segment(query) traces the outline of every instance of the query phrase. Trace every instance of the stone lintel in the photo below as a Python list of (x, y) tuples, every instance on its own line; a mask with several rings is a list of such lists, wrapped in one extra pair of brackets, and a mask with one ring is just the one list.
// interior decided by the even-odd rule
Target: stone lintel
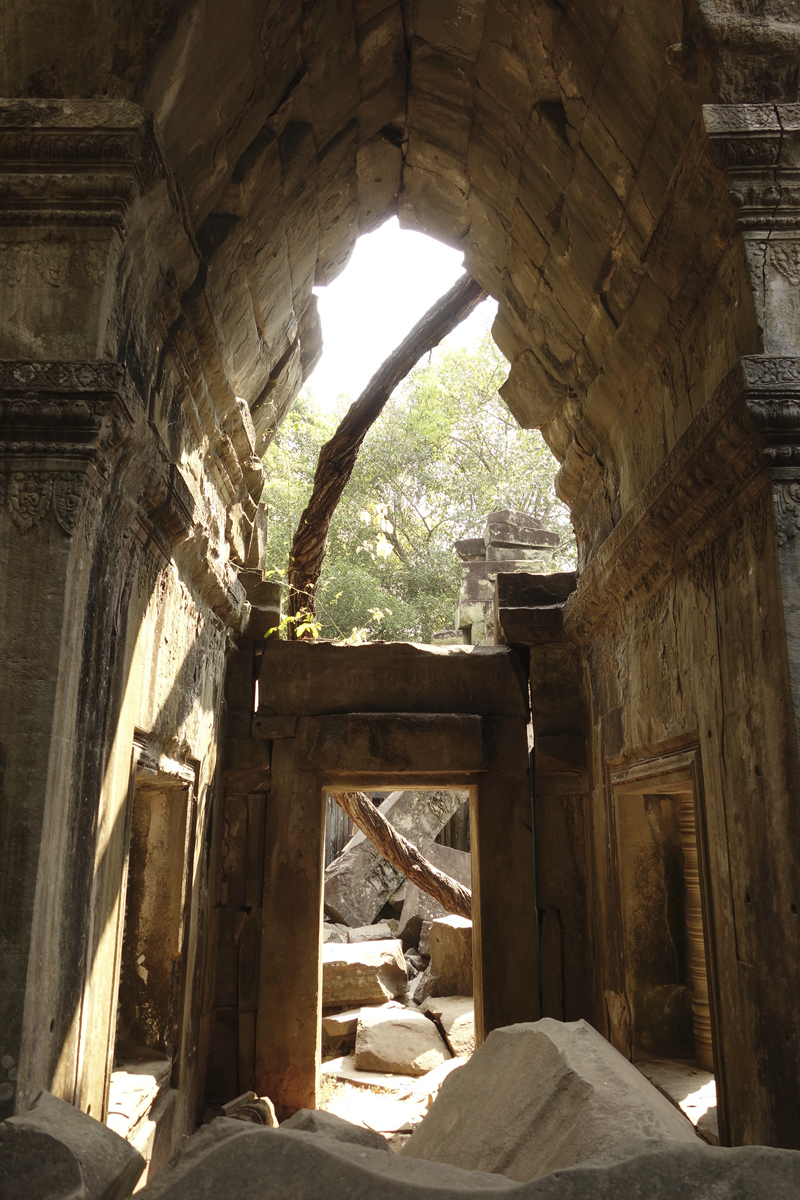
[(496, 606), (495, 615), (495, 638), (499, 644), (522, 645), (536, 645), (565, 640), (563, 615), (564, 603), (543, 606)]
[(383, 776), (413, 772), (458, 783), (463, 776), (485, 771), (481, 716), (476, 715), (400, 713), (387, 714), (353, 713), (308, 720), (307, 733), (309, 745), (308, 766), (332, 783), (337, 773), (352, 776), (354, 771), (367, 775), (377, 772)]
[(291, 642), (275, 640), (265, 644), (260, 673), (260, 713), (266, 715), (284, 714), (315, 715), (359, 712), (460, 713), (527, 716), (527, 681), (517, 656), (508, 647), (434, 647), (403, 643), (375, 643), (354, 647), (329, 643)]

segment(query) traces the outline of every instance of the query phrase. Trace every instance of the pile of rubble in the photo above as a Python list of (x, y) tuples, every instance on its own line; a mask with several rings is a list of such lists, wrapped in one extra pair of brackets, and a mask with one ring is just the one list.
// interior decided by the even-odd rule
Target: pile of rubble
[[(327, 1113), (302, 1110), (275, 1128), (272, 1120), (218, 1118), (202, 1128), (141, 1194), (144, 1200), (254, 1200), (352, 1200), (380, 1195), (382, 1200), (467, 1199), (510, 1193), (515, 1200), (738, 1200), (747, 1197), (793, 1200), (800, 1192), (800, 1152), (750, 1146), (734, 1149), (711, 1147), (697, 1137), (691, 1123), (594, 1029), (583, 1021), (568, 1023), (547, 1019), (493, 1031), (467, 1064), (450, 1071), (431, 1110), (397, 1155), (377, 1133)], [(30, 1112), (0, 1124), (0, 1179), (10, 1200), (124, 1200), (145, 1166), (140, 1156), (110, 1129), (44, 1093)]]
[[(325, 1058), (322, 1075), (394, 1092), (410, 1103), (394, 1107), (396, 1132), (408, 1131), (423, 1117), (447, 1074), (474, 1051), (474, 1018), (472, 994), (472, 922), (446, 913), (439, 904), (392, 869), (365, 836), (358, 832), (326, 871), (325, 906), (328, 919), (323, 926), (323, 1027)], [(433, 843), (435, 837), (468, 798), (464, 791), (404, 791), (391, 793), (379, 809), (402, 834), (418, 846), (433, 865), (469, 887), (471, 866), (469, 853)]]

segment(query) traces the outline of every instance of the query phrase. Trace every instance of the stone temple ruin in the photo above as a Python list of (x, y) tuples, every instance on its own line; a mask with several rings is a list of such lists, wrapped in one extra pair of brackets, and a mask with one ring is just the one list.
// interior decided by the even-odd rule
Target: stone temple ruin
[[(456, 1133), (471, 1079), (485, 1094), (505, 1062), (552, 1081), (582, 1062), (591, 1096), (613, 1072), (628, 1113), (653, 1104), (637, 1065), (650, 1060), (714, 1066), (719, 1142), (734, 1151), (667, 1140), (626, 1160), (591, 1160), (573, 1186), (621, 1196), (648, 1180), (652, 1196), (700, 1194), (700, 1176), (727, 1187), (754, 1171), (770, 1195), (796, 1195), (800, 1143), (800, 17), (794, 0), (144, 0), (135, 6), (7, 0), (0, 49), (0, 1170), (60, 1170), (61, 1192), (43, 1183), (17, 1195), (128, 1195), (147, 1158), (151, 1194), (193, 1195), (192, 1172), (213, 1153), (222, 1195), (299, 1195), (293, 1155), (323, 1173), (327, 1162), (406, 1195), (436, 1178), (447, 1196), (479, 1185), (463, 1169), (489, 1172), (487, 1188), (513, 1185), (489, 1160), (437, 1148), (386, 1165), (314, 1109), (319, 1081), (324, 794), (337, 789), (461, 788), (470, 792), (476, 1051), (468, 1066), (449, 1077), (431, 1114), (453, 1111)], [(557, 489), (575, 524), (577, 574), (501, 570), (504, 560), (466, 562), (491, 588), (492, 644), (349, 647), (264, 640), (276, 622), (277, 592), (264, 580), (265, 499), (261, 456), (322, 348), (313, 290), (344, 268), (358, 236), (392, 216), (461, 250), (467, 271), (500, 303), (493, 336), (511, 365), (501, 394), (523, 427), (538, 427), (561, 463)], [(193, 1133), (212, 1109), (252, 1092), (296, 1123), (285, 1130), (220, 1119)], [(588, 1195), (571, 1189), (570, 1175), (517, 1183), (527, 1196)], [(583, 1124), (589, 1158), (602, 1146), (602, 1103)], [(531, 1084), (505, 1094), (533, 1104)]]
[(462, 582), (456, 615), (456, 626), (464, 643), (477, 645), (494, 642), (494, 600), (497, 574), (522, 572), (549, 573), (550, 559), (560, 540), (558, 535), (544, 528), (541, 522), (528, 514), (501, 510), (489, 514), (483, 538), (465, 538), (456, 543), (455, 548), (462, 562)]

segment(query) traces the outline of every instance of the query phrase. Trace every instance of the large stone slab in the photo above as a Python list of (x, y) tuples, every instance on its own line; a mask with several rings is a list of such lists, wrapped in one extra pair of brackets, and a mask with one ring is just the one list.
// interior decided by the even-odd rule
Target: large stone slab
[(448, 997), (430, 997), (425, 1000), (422, 1006), (423, 1011), (431, 1015), (437, 1022), (441, 1028), (449, 1048), (455, 1057), (469, 1056), (475, 1051), (474, 1001), (472, 996), (452, 996)]
[(351, 928), (345, 925), (325, 922), (322, 927), (322, 943), (333, 942), (342, 944), (393, 939), (397, 936), (397, 931), (398, 922), (392, 918), (391, 921), (380, 921), (373, 924)]
[(387, 1007), (377, 1009), (362, 1009), (357, 1028), (355, 1050), (355, 1065), (359, 1069), (417, 1076), (424, 1075), (449, 1059), (451, 1055), (435, 1023), (418, 1010)]
[(431, 955), (430, 970), (435, 979), (433, 994), (445, 996), (472, 996), (473, 985), (472, 922), (460, 916), (449, 915), (433, 921), (430, 927), (430, 951)]
[(301, 1109), (281, 1124), (281, 1130), (295, 1130), (318, 1134), (343, 1142), (363, 1146), (386, 1153), (391, 1153), (386, 1140), (372, 1130), (362, 1126), (358, 1126), (331, 1113), (321, 1110)]
[[(353, 927), (367, 926), (403, 882), (404, 876), (388, 864), (368, 838), (358, 830), (340, 855), (325, 871), (325, 909), (337, 921)], [(426, 854), (436, 837), (467, 797), (467, 792), (448, 790), (407, 790), (392, 792), (380, 806), (381, 813), (400, 833)]]
[(362, 646), (337, 646), (330, 643), (294, 642), (271, 640), (265, 645), (260, 675), (260, 710), (266, 713), (310, 715), (375, 712), (434, 713), (467, 713), (524, 717), (527, 713), (527, 683), (517, 656), (507, 647), (435, 647), (403, 643), (375, 643)]
[(144, 1159), (129, 1143), (103, 1124), (67, 1103), (43, 1091), (30, 1110), (7, 1119), (0, 1126), (0, 1195), (7, 1200), (119, 1200), (130, 1195), (146, 1164)]
[(403, 1149), (403, 1154), (485, 1171), (499, 1172), (521, 1182), (611, 1152), (617, 1147), (650, 1139), (693, 1144), (698, 1140), (689, 1121), (595, 1030), (583, 1020), (567, 1024), (549, 1019), (494, 1030), (465, 1066), (446, 1081), (432, 1110)]
[(323, 1007), (363, 1004), (379, 1004), (398, 995), (406, 987), (407, 975), (401, 942), (396, 939), (352, 944), (327, 943), (322, 946), (323, 985)]
[(141, 1194), (144, 1200), (286, 1200), (371, 1200), (377, 1196), (408, 1200), (428, 1200), (434, 1187), (438, 1199), (447, 1200), (462, 1195), (505, 1193), (512, 1185), (501, 1176), (484, 1175), (402, 1157), (322, 1133), (281, 1128), (273, 1130), (220, 1119), (204, 1127), (188, 1140), (184, 1149)]
[[(406, 949), (418, 945), (425, 954), (429, 953), (428, 929), (432, 921), (447, 914), (443, 906), (408, 880), (397, 933)], [(471, 854), (434, 843), (424, 853), (430, 863), (466, 887), (471, 888)]]
[[(653, 1141), (625, 1155), (572, 1168), (520, 1185), (505, 1177), (389, 1153), (324, 1133), (282, 1128), (276, 1130), (219, 1119), (199, 1131), (141, 1195), (143, 1200), (288, 1200), (375, 1200), (431, 1200), (453, 1200), (510, 1194), (514, 1200), (630, 1200), (745, 1200), (795, 1200), (800, 1190), (800, 1156), (798, 1152), (756, 1147), (721, 1149), (696, 1144), (664, 1145)], [(453, 1072), (445, 1087), (461, 1076), (465, 1068)]]

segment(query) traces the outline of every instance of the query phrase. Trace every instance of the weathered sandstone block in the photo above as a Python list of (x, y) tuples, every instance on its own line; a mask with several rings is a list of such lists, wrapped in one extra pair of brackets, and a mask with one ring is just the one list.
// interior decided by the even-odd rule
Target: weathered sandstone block
[(475, 1049), (474, 1016), (474, 999), (470, 996), (451, 996), (449, 997), (430, 997), (425, 1000), (422, 1006), (423, 1011), (433, 1016), (443, 1031), (445, 1039), (453, 1055), (457, 1057), (471, 1055)]
[[(446, 910), (435, 900), (408, 880), (397, 934), (403, 942), (404, 948), (419, 946), (424, 954), (429, 954), (429, 925), (434, 920), (447, 915)], [(465, 886), (471, 889), (471, 854), (434, 843), (425, 852), (425, 856), (431, 864)]]
[[(383, 859), (371, 841), (358, 830), (340, 855), (325, 871), (325, 909), (339, 922), (355, 927), (368, 925), (402, 882), (404, 877)], [(466, 797), (466, 792), (447, 790), (409, 790), (392, 792), (380, 806), (380, 811), (401, 834), (425, 852), (434, 839)]]
[(330, 1006), (381, 1003), (398, 995), (406, 986), (407, 976), (401, 943), (397, 940), (388, 940), (380, 942), (368, 942), (349, 945), (326, 943), (322, 948), (323, 976), (323, 1006)]
[[(794, 1200), (800, 1188), (800, 1153), (759, 1147), (713, 1149), (700, 1144), (649, 1144), (613, 1160), (590, 1163), (520, 1185), (504, 1177), (391, 1153), (364, 1144), (364, 1129), (342, 1130), (321, 1118), (319, 1131), (307, 1132), (284, 1126), (277, 1130), (224, 1120), (215, 1121), (187, 1140), (181, 1152), (141, 1194), (143, 1200), (196, 1200), (201, 1194), (232, 1200), (285, 1200), (318, 1200), (324, 1187), (325, 1200), (342, 1200), (378, 1196), (383, 1200), (426, 1200), (435, 1193), (437, 1200), (477, 1200), (500, 1193), (513, 1195), (515, 1200), (619, 1200), (635, 1196), (655, 1200), (685, 1200), (689, 1197), (711, 1197), (720, 1200), (767, 1196), (772, 1200)], [(444, 1086), (451, 1087), (464, 1071), (456, 1070)]]
[(431, 974), (435, 977), (434, 993), (444, 996), (471, 996), (473, 991), (472, 937), (472, 922), (466, 918), (450, 915), (433, 921), (430, 927)]
[(292, 1130), (318, 1134), (337, 1141), (362, 1146), (385, 1153), (391, 1153), (388, 1143), (381, 1135), (366, 1127), (355, 1125), (331, 1113), (321, 1110), (301, 1109), (281, 1124), (281, 1130)]
[(434, 1022), (418, 1011), (394, 1007), (374, 1009), (363, 1009), (358, 1021), (355, 1049), (355, 1066), (360, 1069), (410, 1075), (423, 1075), (437, 1067), (451, 1056)]
[(30, 1110), (7, 1119), (0, 1126), (0, 1194), (7, 1200), (95, 1200), (119, 1200), (130, 1195), (145, 1166), (145, 1160), (129, 1143), (102, 1123), (46, 1092), (42, 1092)]
[(697, 1143), (692, 1124), (595, 1030), (584, 1021), (565, 1024), (549, 1019), (494, 1030), (465, 1066), (446, 1081), (433, 1108), (402, 1150), (404, 1154), (479, 1170), (500, 1172), (515, 1180), (525, 1181), (614, 1151), (616, 1147), (648, 1141)]

